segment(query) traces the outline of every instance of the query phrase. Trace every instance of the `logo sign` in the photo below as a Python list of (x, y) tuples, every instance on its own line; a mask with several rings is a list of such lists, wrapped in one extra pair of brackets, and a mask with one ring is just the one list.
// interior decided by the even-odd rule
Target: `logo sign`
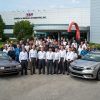
[(33, 13), (26, 13), (26, 16), (29, 17), (33, 16)]
[(14, 20), (21, 20), (34, 19), (46, 19), (46, 16), (32, 16), (35, 14), (31, 13), (27, 13), (26, 12), (25, 17), (15, 17)]

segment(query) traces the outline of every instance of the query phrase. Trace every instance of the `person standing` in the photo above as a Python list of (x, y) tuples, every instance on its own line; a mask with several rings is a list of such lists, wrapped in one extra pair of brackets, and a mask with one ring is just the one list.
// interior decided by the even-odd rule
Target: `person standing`
[(41, 70), (43, 70), (43, 74), (45, 74), (45, 65), (46, 53), (44, 50), (44, 47), (41, 47), (41, 49), (38, 53), (39, 65), (39, 74), (41, 74)]
[(79, 59), (81, 59), (81, 52), (83, 49), (82, 50), (82, 45), (79, 45), (78, 52)]
[(17, 48), (15, 48), (15, 57), (16, 55), (15, 59), (18, 63), (19, 61), (19, 55), (22, 50), (23, 49), (21, 49), (19, 44), (17, 44)]
[(30, 44), (26, 43), (25, 48), (28, 53), (29, 51), (29, 45)]
[(75, 49), (73, 51), (72, 49), (73, 55), (73, 60), (74, 62), (77, 58), (78, 60), (78, 54)]
[(6, 45), (4, 45), (3, 50), (3, 52), (8, 54), (8, 49)]
[(46, 53), (46, 57), (47, 67), (47, 75), (50, 74), (52, 75), (53, 73), (53, 64), (54, 54), (51, 47), (49, 47), (49, 51)]
[(31, 50), (29, 52), (29, 59), (31, 63), (31, 67), (30, 65), (31, 69), (30, 67), (31, 73), (31, 75), (35, 74), (36, 66), (37, 62), (37, 58), (38, 54), (37, 53), (36, 47), (37, 46), (33, 45)]
[(58, 74), (58, 68), (60, 61), (60, 54), (58, 48), (55, 48), (54, 57), (54, 74)]
[(19, 56), (19, 60), (21, 64), (22, 68), (21, 70), (21, 74), (22, 76), (25, 69), (25, 75), (27, 75), (27, 71), (28, 61), (28, 54), (23, 46), (22, 51), (23, 52), (20, 52)]
[(76, 53), (74, 53), (76, 52), (71, 50), (73, 49), (69, 48), (69, 50), (66, 55), (65, 58), (65, 59), (67, 63), (67, 74), (68, 76), (70, 72), (69, 67), (71, 62), (72, 62), (78, 57)]
[(68, 45), (67, 43), (66, 47), (67, 52), (71, 46), (70, 41), (68, 41)]
[(65, 59), (66, 51), (62, 45), (60, 48), (60, 74), (63, 74), (61, 73), (65, 74), (66, 69), (65, 64), (64, 57)]
[(12, 47), (9, 47), (8, 55), (14, 60), (15, 60), (15, 52)]
[(73, 42), (71, 46), (72, 47), (76, 48), (77, 50), (78, 46), (78, 45), (76, 41), (74, 39)]

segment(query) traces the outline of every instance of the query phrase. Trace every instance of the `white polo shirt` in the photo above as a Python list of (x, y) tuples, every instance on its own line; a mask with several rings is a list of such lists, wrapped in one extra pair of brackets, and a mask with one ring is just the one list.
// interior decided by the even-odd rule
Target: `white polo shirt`
[(77, 59), (78, 55), (77, 57), (77, 54), (71, 51), (69, 52), (67, 52), (65, 59), (65, 60), (69, 61), (67, 60), (71, 61)]
[(54, 61), (57, 60), (61, 61), (60, 60), (60, 52), (54, 52)]
[(53, 52), (49, 52), (49, 50), (46, 54), (46, 59), (49, 60), (54, 60), (54, 53)]
[(66, 52), (66, 50), (62, 50), (58, 51), (60, 52), (60, 58), (65, 58)]
[(25, 50), (25, 52), (21, 51), (23, 52), (20, 52), (19, 57), (19, 61), (21, 62), (23, 60), (27, 60), (28, 62), (28, 54)]
[(38, 54), (38, 59), (46, 59), (46, 52), (45, 51), (41, 52), (43, 51), (39, 51)]
[(31, 58), (36, 58), (37, 60), (37, 50), (35, 50), (31, 49), (29, 52), (29, 58), (31, 61)]

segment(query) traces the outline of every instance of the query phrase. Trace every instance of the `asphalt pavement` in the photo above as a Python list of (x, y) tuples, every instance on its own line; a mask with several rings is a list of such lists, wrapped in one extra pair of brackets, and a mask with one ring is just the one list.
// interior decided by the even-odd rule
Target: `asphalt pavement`
[(72, 77), (65, 75), (29, 75), (25, 76), (15, 75), (11, 75), (9, 76), (0, 76), (0, 100), (100, 100), (100, 81), (92, 80), (88, 80), (77, 78)]

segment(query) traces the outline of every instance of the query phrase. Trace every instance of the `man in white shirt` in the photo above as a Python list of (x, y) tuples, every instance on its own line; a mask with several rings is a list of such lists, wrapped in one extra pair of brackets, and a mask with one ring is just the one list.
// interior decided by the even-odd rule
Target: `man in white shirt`
[(58, 48), (55, 48), (54, 57), (54, 74), (58, 74), (58, 68), (60, 61), (60, 54)]
[(74, 49), (73, 52), (73, 61), (77, 59), (78, 59), (78, 55), (75, 51)]
[(67, 43), (65, 37), (63, 40), (63, 44), (65, 47)]
[(74, 40), (71, 47), (73, 46), (73, 47), (77, 49), (78, 47), (78, 45), (76, 41)]
[(28, 54), (25, 50), (25, 48), (22, 48), (22, 52), (20, 52), (19, 56), (19, 60), (21, 64), (22, 68), (21, 70), (21, 74), (22, 76), (25, 69), (25, 75), (27, 75), (27, 71), (28, 61)]
[(60, 54), (60, 74), (63, 74), (61, 73), (65, 74), (65, 69), (66, 71), (65, 67), (65, 63), (64, 59), (66, 55), (66, 51), (62, 45), (60, 48), (60, 52), (59, 50)]
[(37, 51), (35, 45), (33, 45), (31, 50), (29, 52), (29, 59), (31, 63), (30, 69), (31, 73), (31, 75), (35, 74), (36, 67), (37, 61), (37, 54), (38, 56)]
[(71, 46), (69, 41), (67, 46), (66, 47), (67, 52)]
[(77, 55), (74, 51), (73, 52), (71, 48), (69, 48), (69, 50), (66, 55), (65, 58), (65, 59), (67, 63), (67, 74), (68, 76), (70, 71), (69, 70), (70, 63), (74, 61), (76, 59), (77, 59), (78, 56)]
[(85, 49), (86, 51), (87, 47), (87, 43), (85, 43), (82, 45), (82, 49), (86, 48)]
[(48, 53), (47, 51), (46, 56), (47, 68), (47, 75), (50, 74), (52, 75), (53, 73), (53, 64), (54, 54), (51, 47), (50, 46)]
[(43, 70), (43, 74), (45, 74), (45, 65), (46, 53), (44, 50), (44, 47), (41, 47), (41, 51), (38, 52), (39, 65), (39, 74), (41, 74), (41, 70)]

